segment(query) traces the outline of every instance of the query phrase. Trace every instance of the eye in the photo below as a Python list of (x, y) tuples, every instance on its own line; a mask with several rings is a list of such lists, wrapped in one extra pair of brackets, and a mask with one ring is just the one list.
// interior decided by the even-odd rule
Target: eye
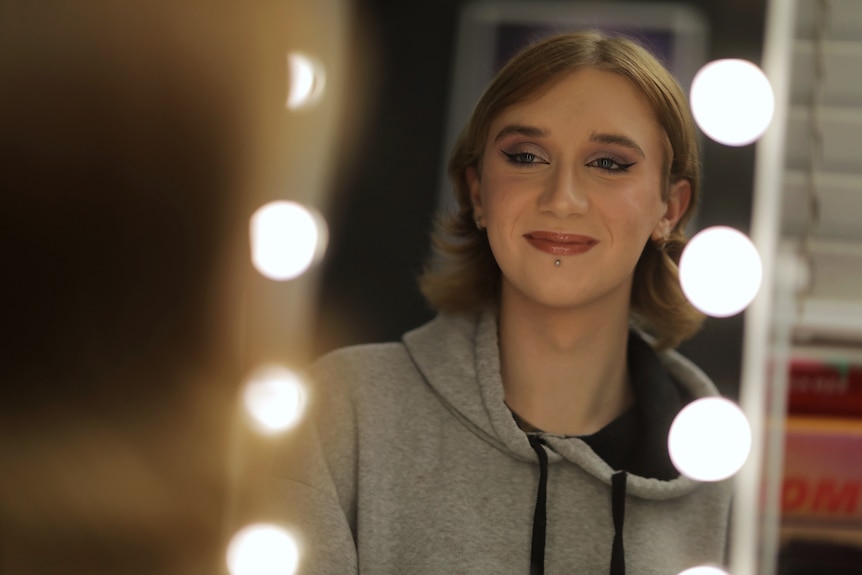
[(506, 157), (508, 162), (515, 164), (526, 164), (526, 165), (539, 163), (546, 164), (549, 162), (541, 158), (534, 153), (530, 152), (508, 152), (504, 151), (502, 152)]
[(609, 157), (602, 157), (588, 163), (587, 166), (597, 168), (607, 172), (624, 172), (626, 171), (635, 164), (635, 162), (629, 163), (621, 163)]

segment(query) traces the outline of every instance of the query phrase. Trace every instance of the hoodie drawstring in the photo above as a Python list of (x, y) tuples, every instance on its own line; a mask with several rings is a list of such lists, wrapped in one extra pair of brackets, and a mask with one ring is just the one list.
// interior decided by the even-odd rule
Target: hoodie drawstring
[(623, 539), (623, 528), (625, 516), (625, 508), (627, 477), (626, 471), (618, 471), (612, 477), (612, 513), (615, 533), (613, 543), (610, 571), (611, 575), (625, 575), (625, 559)]
[(543, 446), (544, 442), (540, 437), (533, 435), (528, 435), (529, 443), (538, 456), (540, 467), (540, 476), (533, 521), (532, 534), (531, 561), (530, 575), (544, 575), (544, 562), (546, 531), (546, 507), (547, 491), (548, 461), (547, 454)]
[[(546, 535), (546, 511), (548, 468), (548, 459), (542, 438), (535, 435), (527, 435), (530, 445), (537, 455), (540, 467), (540, 475), (533, 521), (532, 534), (531, 559), (530, 575), (544, 575), (544, 562)], [(615, 532), (612, 548), (610, 575), (625, 575), (625, 558), (623, 536), (627, 482), (627, 472), (619, 471), (612, 476), (612, 514)]]

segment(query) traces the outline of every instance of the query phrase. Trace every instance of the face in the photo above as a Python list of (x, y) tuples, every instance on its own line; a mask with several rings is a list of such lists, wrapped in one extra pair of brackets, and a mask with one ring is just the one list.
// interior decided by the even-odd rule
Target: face
[(467, 177), (475, 216), (487, 230), (490, 245), (502, 273), (502, 298), (521, 298), (544, 306), (570, 308), (603, 303), (628, 307), (634, 268), (647, 241), (666, 237), (687, 206), (691, 191), (687, 180), (673, 184), (663, 200), (665, 134), (644, 96), (621, 75), (588, 68), (565, 77), (539, 98), (505, 109), (491, 124), (482, 158), (481, 171), (468, 168)]

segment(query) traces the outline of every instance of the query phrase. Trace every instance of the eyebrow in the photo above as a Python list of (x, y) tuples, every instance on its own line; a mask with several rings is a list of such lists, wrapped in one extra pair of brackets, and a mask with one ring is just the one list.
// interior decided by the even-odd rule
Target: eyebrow
[[(632, 150), (643, 158), (646, 158), (645, 153), (641, 147), (632, 139), (627, 136), (621, 134), (603, 133), (591, 133), (589, 140), (595, 142), (622, 146)], [(512, 124), (506, 126), (500, 130), (493, 141), (497, 142), (511, 135), (520, 135), (537, 138), (548, 137), (549, 131), (534, 126), (519, 124)]]
[(493, 141), (498, 142), (506, 137), (514, 134), (537, 138), (545, 137), (548, 136), (549, 132), (543, 129), (533, 126), (518, 124), (510, 124), (500, 130)]
[(628, 148), (640, 155), (642, 158), (646, 158), (644, 151), (635, 141), (625, 135), (604, 133), (594, 133), (590, 135), (590, 141), (607, 144), (618, 145)]

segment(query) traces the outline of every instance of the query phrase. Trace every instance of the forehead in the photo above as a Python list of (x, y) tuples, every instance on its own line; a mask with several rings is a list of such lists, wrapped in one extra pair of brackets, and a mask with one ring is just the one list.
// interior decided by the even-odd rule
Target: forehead
[(622, 75), (593, 68), (584, 68), (570, 73), (541, 90), (534, 96), (501, 111), (492, 122), (489, 137), (492, 141), (497, 131), (503, 126), (512, 123), (534, 124), (545, 130), (552, 136), (563, 134), (578, 134), (586, 130), (593, 130), (618, 132), (652, 141), (660, 140), (664, 132), (648, 99), (633, 83)]

